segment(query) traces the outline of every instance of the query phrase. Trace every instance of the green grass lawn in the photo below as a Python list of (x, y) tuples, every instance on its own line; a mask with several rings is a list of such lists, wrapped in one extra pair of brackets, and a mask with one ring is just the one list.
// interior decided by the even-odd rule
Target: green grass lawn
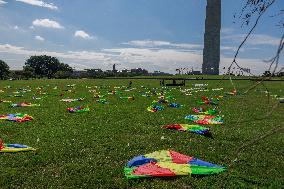
[[(109, 95), (105, 97), (109, 102), (109, 104), (96, 103), (91, 90), (96, 89), (95, 86), (102, 86), (96, 90), (104, 94), (118, 86), (127, 85), (130, 80), (41, 80), (19, 81), (0, 81), (0, 89), (5, 92), (0, 93), (0, 99), (10, 100), (16, 103), (25, 102), (41, 103), (40, 107), (11, 108), (8, 103), (0, 103), (0, 115), (19, 112), (28, 114), (34, 117), (33, 121), (21, 123), (17, 123), (0, 120), (0, 137), (7, 143), (20, 143), (36, 148), (36, 152), (14, 153), (0, 153), (0, 188), (146, 188), (281, 188), (284, 184), (284, 165), (283, 132), (276, 133), (248, 146), (236, 158), (236, 149), (276, 127), (283, 127), (284, 121), (283, 111), (284, 105), (279, 103), (271, 115), (262, 119), (278, 100), (268, 97), (262, 91), (266, 89), (261, 85), (246, 95), (229, 96), (220, 101), (219, 108), (224, 116), (225, 124), (209, 126), (213, 135), (213, 139), (191, 133), (161, 129), (162, 125), (177, 123), (187, 123), (184, 117), (193, 113), (190, 108), (199, 105), (195, 102), (203, 96), (225, 95), (223, 93), (233, 89), (229, 81), (191, 81), (186, 83), (186, 88), (191, 88), (193, 83), (207, 83), (209, 89), (217, 87), (224, 87), (222, 91), (197, 92), (190, 96), (184, 95), (178, 88), (166, 89), (166, 95), (172, 95), (176, 98), (175, 102), (183, 104), (183, 108), (177, 109), (167, 108), (163, 111), (155, 113), (147, 112), (147, 107), (159, 96), (143, 97), (139, 95), (139, 91), (150, 91), (142, 86), (160, 91), (159, 80), (138, 80), (132, 79), (134, 91), (127, 92), (123, 91), (123, 95)], [(136, 156), (164, 149), (169, 149), (210, 162), (228, 167), (227, 171), (219, 174), (200, 177), (194, 176), (183, 176), (172, 178), (148, 178), (136, 180), (127, 180), (124, 175), (123, 169), (128, 160)], [(284, 82), (265, 82), (272, 94), (284, 96)], [(91, 108), (90, 112), (70, 114), (65, 109), (79, 105), (87, 105)], [(21, 97), (9, 97), (8, 95), (20, 88), (32, 89)], [(252, 85), (251, 81), (237, 81), (235, 86), (242, 92), (247, 87)], [(66, 103), (59, 100), (67, 97), (74, 98), (86, 98), (83, 102)], [(119, 97), (128, 95), (135, 95), (135, 100), (131, 101), (119, 99)], [(48, 93), (45, 95), (39, 95), (39, 86), (43, 87), (40, 91)], [(34, 94), (43, 99), (35, 100), (31, 99)], [(66, 87), (69, 84), (77, 84), (74, 89)], [(10, 84), (11, 88), (3, 89)], [(64, 91), (68, 89), (73, 92)], [(61, 92), (65, 96), (60, 96)]]

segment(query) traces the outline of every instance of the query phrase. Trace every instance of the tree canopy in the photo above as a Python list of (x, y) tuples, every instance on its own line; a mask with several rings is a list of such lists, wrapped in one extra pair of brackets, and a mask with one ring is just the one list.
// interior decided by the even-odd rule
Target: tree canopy
[(4, 61), (0, 60), (0, 78), (1, 80), (6, 79), (8, 78), (9, 74), (9, 67)]
[(54, 78), (56, 73), (60, 71), (62, 72), (71, 73), (73, 72), (73, 70), (68, 64), (60, 63), (60, 61), (55, 57), (53, 57), (45, 55), (41, 55), (39, 56), (31, 56), (27, 61), (26, 59), (24, 70), (28, 72), (33, 72), (34, 76), (41, 77), (43, 77)]

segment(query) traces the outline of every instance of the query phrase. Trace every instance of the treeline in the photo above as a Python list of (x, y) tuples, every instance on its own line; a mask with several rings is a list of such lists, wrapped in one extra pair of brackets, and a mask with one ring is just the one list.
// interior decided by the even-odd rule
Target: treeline
[(55, 79), (65, 79), (70, 78), (74, 79), (81, 78), (95, 78), (118, 77), (130, 77), (137, 76), (148, 75), (148, 71), (140, 68), (131, 70), (131, 72), (118, 72), (116, 71), (114, 72), (110, 70), (108, 71), (103, 71), (100, 69), (87, 69), (83, 71), (76, 71), (71, 68), (68, 64), (61, 63), (57, 58), (45, 55), (38, 56), (32, 56), (26, 60), (22, 70), (16, 70), (10, 71), (9, 66), (4, 61), (0, 60), (0, 80), (9, 79), (38, 79), (42, 78)]
[(71, 76), (73, 72), (73, 69), (67, 64), (61, 63), (57, 58), (45, 55), (41, 55), (39, 56), (32, 56), (28, 59), (25, 61), (25, 65), (22, 70), (15, 71), (11, 71), (9, 70), (9, 66), (4, 61), (0, 60), (0, 79), (10, 79), (8, 78), (16, 79), (20, 79), (41, 78), (49, 78), (47, 79), (56, 78), (67, 78)]

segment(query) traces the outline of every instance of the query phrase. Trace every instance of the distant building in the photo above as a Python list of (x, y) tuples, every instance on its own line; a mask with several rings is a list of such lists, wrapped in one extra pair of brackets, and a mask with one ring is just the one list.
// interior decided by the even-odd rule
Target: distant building
[(139, 75), (147, 75), (148, 73), (148, 71), (144, 69), (140, 68), (134, 68), (136, 69), (131, 69), (130, 72), (131, 73)]
[(123, 73), (130, 73), (131, 71), (132, 70), (124, 69), (120, 71)]
[(173, 74), (171, 74), (159, 71), (154, 71), (153, 73), (149, 73), (149, 75), (154, 76), (168, 76)]
[(116, 64), (113, 64), (113, 68), (112, 72), (115, 73), (117, 73), (118, 70), (116, 70)]

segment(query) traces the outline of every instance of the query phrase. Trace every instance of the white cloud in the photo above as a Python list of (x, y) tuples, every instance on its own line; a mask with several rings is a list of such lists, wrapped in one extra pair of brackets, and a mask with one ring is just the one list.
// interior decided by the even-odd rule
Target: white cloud
[(74, 36), (79, 38), (88, 39), (93, 39), (93, 37), (89, 35), (89, 34), (84, 31), (80, 30), (79, 30), (75, 32)]
[(16, 24), (13, 28), (16, 30), (20, 29), (19, 28)]
[(42, 42), (46, 40), (42, 37), (40, 36), (39, 36), (35, 36), (35, 39)]
[(0, 0), (0, 6), (5, 4), (8, 3), (3, 0)]
[(128, 45), (136, 47), (145, 47), (154, 48), (161, 47), (176, 48), (193, 49), (201, 49), (203, 46), (199, 44), (195, 44), (181, 43), (173, 43), (166, 41), (147, 40), (146, 40), (134, 40), (121, 44)]
[[(17, 55), (23, 57), (18, 60), (22, 65), (23, 60), (32, 55), (40, 55), (45, 54), (51, 56), (58, 57), (61, 61), (66, 62), (77, 69), (94, 68), (110, 69), (110, 64), (119, 63), (121, 64), (120, 68), (126, 68), (128, 69), (138, 67), (144, 68), (150, 71), (158, 70), (166, 72), (175, 73), (176, 68), (193, 68), (196, 70), (201, 70), (202, 60), (202, 51), (181, 51), (178, 49), (161, 49), (139, 48), (111, 48), (98, 51), (68, 51), (64, 52), (48, 51), (37, 51), (15, 46), (8, 44), (0, 44), (0, 54), (8, 55), (7, 54), (16, 56)], [(238, 58), (237, 61), (242, 67), (251, 68), (252, 73), (257, 74), (261, 74), (268, 68), (268, 64), (259, 59)], [(227, 68), (232, 61), (232, 57), (228, 57), (221, 55), (220, 72), (225, 71), (221, 68), (225, 67)], [(14, 67), (21, 68), (19, 63), (13, 60), (14, 64), (9, 66), (13, 69)], [(283, 66), (283, 61), (279, 63)]]
[[(246, 43), (246, 44), (251, 45), (270, 45), (274, 46), (279, 45), (280, 39), (281, 38), (278, 38), (263, 34), (252, 34), (248, 39)], [(243, 41), (243, 39), (247, 36), (244, 34), (238, 34), (234, 35), (228, 35), (222, 36), (222, 40), (231, 40), (239, 43)]]
[[(237, 60), (238, 65), (244, 68), (248, 68), (251, 69), (251, 73), (253, 74), (260, 75), (266, 70), (268, 70), (269, 66), (269, 64), (264, 62), (263, 60), (259, 59), (240, 58), (239, 58)], [(222, 74), (226, 73), (229, 66), (231, 65), (233, 58), (222, 56), (221, 55), (220, 66), (220, 74)], [(234, 64), (232, 67), (231, 71), (236, 71), (238, 70), (232, 68), (237, 68), (238, 67)], [(283, 65), (279, 65), (279, 67), (283, 67)], [(223, 69), (225, 66), (225, 70)], [(244, 74), (248, 75), (245, 73), (244, 73)]]
[(235, 30), (233, 28), (223, 27), (225, 28), (221, 28), (221, 34), (232, 34)]
[(53, 20), (47, 19), (38, 19), (34, 20), (32, 24), (33, 24), (33, 26), (43, 27), (50, 28), (59, 29), (63, 29), (64, 27), (62, 26), (57, 22)]
[(47, 3), (43, 1), (39, 0), (17, 0), (15, 1), (21, 2), (35, 6), (43, 7), (53, 10), (58, 10), (58, 7), (56, 6), (52, 3)]

